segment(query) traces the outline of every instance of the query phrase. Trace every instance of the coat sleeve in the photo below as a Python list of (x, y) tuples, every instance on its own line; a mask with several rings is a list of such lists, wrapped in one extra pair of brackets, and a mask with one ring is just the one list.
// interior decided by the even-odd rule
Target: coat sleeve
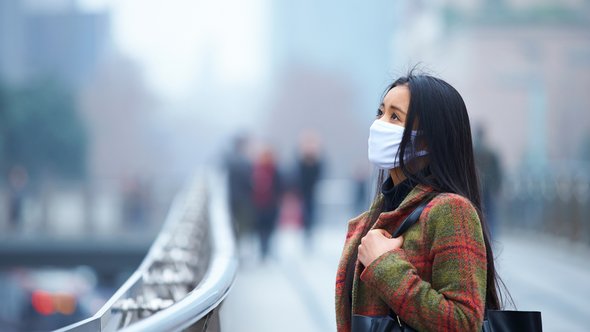
[(432, 207), (426, 213), (425, 245), (430, 246), (430, 254), (428, 259), (432, 260), (432, 278), (430, 283), (420, 278), (416, 269), (409, 261), (403, 248), (395, 249), (382, 255), (365, 268), (360, 279), (378, 292), (380, 297), (398, 314), (401, 319), (418, 331), (480, 331), (484, 314), (486, 286), (486, 253), (481, 224), (477, 212), (468, 200), (459, 195), (443, 194), (431, 201)]

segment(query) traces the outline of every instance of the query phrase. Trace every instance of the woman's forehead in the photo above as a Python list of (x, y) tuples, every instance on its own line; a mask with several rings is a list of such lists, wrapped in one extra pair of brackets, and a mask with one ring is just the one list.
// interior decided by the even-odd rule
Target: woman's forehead
[(387, 107), (392, 105), (405, 110), (408, 108), (410, 99), (410, 92), (409, 88), (405, 85), (401, 85), (395, 87), (388, 91), (383, 100), (383, 105)]

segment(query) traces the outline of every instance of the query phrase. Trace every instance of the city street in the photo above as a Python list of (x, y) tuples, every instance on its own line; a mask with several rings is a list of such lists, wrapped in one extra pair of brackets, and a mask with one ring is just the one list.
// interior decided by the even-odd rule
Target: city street
[[(234, 287), (221, 310), (222, 327), (228, 331), (336, 331), (333, 305), (335, 272), (344, 236), (345, 222), (340, 225), (332, 223), (319, 227), (312, 248), (305, 247), (301, 232), (294, 228), (282, 228), (274, 239), (274, 259), (264, 262), (252, 259), (252, 246), (248, 247), (250, 260), (244, 259)], [(498, 269), (511, 293), (518, 310), (542, 310), (544, 331), (585, 331), (590, 324), (590, 263), (590, 250), (587, 246), (574, 244), (554, 238), (513, 233), (509, 235), (504, 235), (495, 243)]]

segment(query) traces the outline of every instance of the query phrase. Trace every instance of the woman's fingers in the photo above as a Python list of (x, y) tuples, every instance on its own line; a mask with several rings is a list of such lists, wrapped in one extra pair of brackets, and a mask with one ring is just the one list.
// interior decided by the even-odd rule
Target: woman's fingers
[[(363, 239), (369, 235), (369, 234), (373, 235), (377, 235), (377, 234), (385, 237), (389, 239), (392, 239), (392, 235), (387, 231), (383, 229), (372, 229), (374, 230), (370, 230), (364, 238), (363, 236)], [(401, 234), (398, 238), (402, 239), (403, 241), (403, 237)]]
[(384, 253), (391, 250), (399, 248), (403, 245), (403, 235), (393, 239), (388, 232), (382, 229), (375, 229), (370, 231), (362, 238), (358, 247), (358, 259), (363, 265), (367, 266), (375, 259)]
[(375, 229), (374, 231), (377, 233), (379, 233), (384, 236), (388, 238), (390, 238), (393, 236), (390, 233), (383, 229)]

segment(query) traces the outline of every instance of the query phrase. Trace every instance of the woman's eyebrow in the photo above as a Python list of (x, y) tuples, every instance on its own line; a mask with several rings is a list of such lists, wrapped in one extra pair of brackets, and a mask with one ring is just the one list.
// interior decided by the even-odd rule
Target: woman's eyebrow
[(398, 111), (405, 115), (406, 115), (406, 112), (404, 111), (400, 108), (394, 105), (390, 105), (390, 108)]

